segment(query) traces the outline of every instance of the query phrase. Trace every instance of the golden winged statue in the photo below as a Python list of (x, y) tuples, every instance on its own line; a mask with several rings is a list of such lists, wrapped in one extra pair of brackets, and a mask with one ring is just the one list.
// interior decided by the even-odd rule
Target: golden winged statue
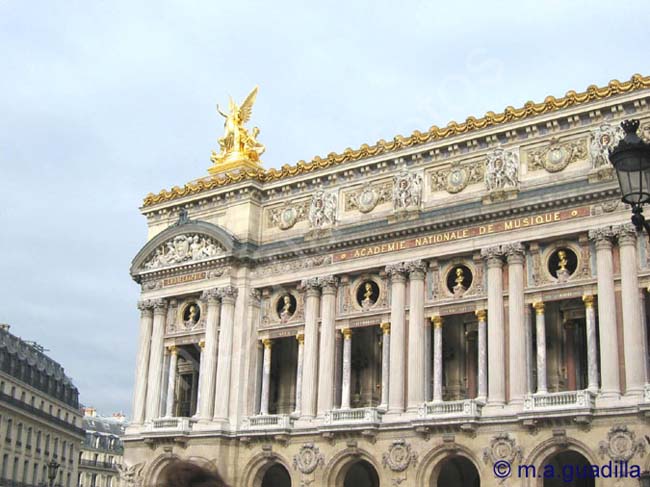
[(255, 87), (239, 106), (230, 96), (228, 113), (223, 113), (217, 104), (217, 112), (225, 118), (224, 126), (225, 130), (224, 136), (218, 139), (221, 151), (218, 155), (214, 150), (211, 157), (214, 166), (209, 169), (209, 173), (219, 173), (230, 169), (255, 168), (260, 168), (260, 155), (265, 151), (265, 147), (256, 140), (260, 130), (254, 126), (250, 133), (243, 125), (250, 120), (253, 105), (259, 88)]

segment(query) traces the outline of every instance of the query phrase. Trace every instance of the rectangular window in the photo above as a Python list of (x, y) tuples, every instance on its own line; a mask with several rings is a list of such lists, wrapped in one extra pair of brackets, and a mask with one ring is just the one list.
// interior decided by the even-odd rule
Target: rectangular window
[(89, 487), (97, 487), (96, 482), (97, 474), (92, 474), (91, 481), (91, 486)]
[(26, 442), (26, 447), (27, 449), (31, 449), (32, 445), (32, 427), (28, 427), (27, 431)]
[(3, 456), (1, 472), (0, 471), (0, 475), (3, 479), (7, 478), (8, 458), (8, 454), (4, 454)]
[(7, 443), (11, 443), (12, 439), (13, 422), (11, 418), (8, 419), (7, 420), (7, 428), (6, 433), (5, 440)]
[(18, 447), (22, 446), (23, 426), (22, 422), (17, 424), (16, 441), (16, 446)]
[(36, 451), (40, 453), (41, 445), (42, 432), (38, 431), (36, 437)]
[(25, 484), (27, 483), (27, 478), (29, 470), (29, 461), (27, 460), (25, 460), (23, 466), (22, 479), (22, 483)]
[(36, 486), (37, 484), (38, 486), (38, 470), (39, 466), (38, 463), (34, 463), (33, 467), (32, 480), (32, 485)]
[(45, 444), (45, 455), (49, 455), (50, 441), (50, 435), (48, 434), (46, 435)]
[(53, 458), (57, 458), (58, 456), (59, 439), (58, 437), (54, 439), (53, 454)]

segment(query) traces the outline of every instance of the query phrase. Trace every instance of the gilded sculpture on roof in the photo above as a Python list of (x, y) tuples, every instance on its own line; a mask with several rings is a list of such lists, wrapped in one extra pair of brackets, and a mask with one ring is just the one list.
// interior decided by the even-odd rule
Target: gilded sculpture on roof
[(224, 136), (218, 139), (221, 150), (219, 154), (212, 152), (211, 160), (214, 164), (208, 171), (213, 174), (235, 169), (255, 169), (260, 168), (260, 157), (266, 148), (256, 140), (260, 130), (254, 126), (250, 132), (244, 126), (250, 119), (258, 89), (256, 86), (239, 106), (230, 96), (228, 113), (224, 113), (217, 104), (217, 112), (224, 117)]

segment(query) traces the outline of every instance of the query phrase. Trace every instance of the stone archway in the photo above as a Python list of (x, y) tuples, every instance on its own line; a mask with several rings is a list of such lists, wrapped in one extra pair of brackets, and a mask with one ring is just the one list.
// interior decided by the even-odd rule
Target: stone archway
[(480, 487), (480, 475), (473, 462), (464, 456), (460, 455), (451, 455), (442, 460), (436, 469), (436, 473), (432, 478), (431, 483), (431, 487)]
[(595, 480), (591, 474), (591, 465), (588, 459), (580, 453), (573, 450), (564, 450), (551, 455), (542, 463), (543, 487), (595, 487)]
[(359, 460), (349, 465), (344, 474), (342, 487), (379, 487), (379, 477), (377, 472), (373, 466), (368, 462), (364, 460)]
[(278, 463), (273, 463), (265, 472), (261, 480), (261, 487), (291, 487), (291, 480), (290, 475), (284, 466)]

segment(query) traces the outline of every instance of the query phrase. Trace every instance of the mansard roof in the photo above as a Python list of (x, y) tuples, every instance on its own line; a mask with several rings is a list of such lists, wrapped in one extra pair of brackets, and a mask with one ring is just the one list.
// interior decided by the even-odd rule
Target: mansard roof
[(344, 163), (382, 155), (389, 155), (394, 152), (427, 143), (477, 131), (546, 114), (627, 93), (650, 88), (650, 76), (635, 74), (627, 81), (612, 80), (604, 87), (590, 86), (583, 92), (568, 91), (562, 98), (547, 96), (541, 104), (529, 101), (519, 108), (507, 107), (500, 113), (488, 112), (482, 117), (478, 118), (471, 116), (461, 123), (452, 121), (442, 128), (433, 126), (425, 132), (415, 131), (409, 136), (396, 135), (391, 141), (380, 140), (372, 145), (364, 144), (356, 150), (349, 148), (340, 153), (331, 152), (324, 158), (317, 156), (308, 162), (302, 160), (293, 165), (284, 164), (280, 169), (248, 169), (200, 179), (186, 184), (182, 187), (175, 186), (170, 190), (163, 190), (156, 194), (150, 193), (144, 199), (143, 208), (185, 197), (228, 185), (246, 181), (265, 183), (277, 181), (333, 167)]

